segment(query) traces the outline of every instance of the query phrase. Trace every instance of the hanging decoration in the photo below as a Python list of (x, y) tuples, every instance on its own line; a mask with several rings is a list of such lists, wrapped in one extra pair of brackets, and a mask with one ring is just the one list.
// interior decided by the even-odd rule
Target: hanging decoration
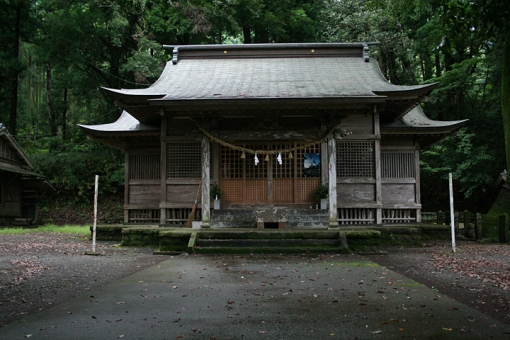
[[(246, 158), (245, 153), (254, 154), (255, 165), (259, 164), (258, 154), (266, 155), (265, 161), (269, 161), (269, 155), (279, 155), (281, 160), (281, 152), (288, 152), (289, 154), (288, 158), (293, 160), (293, 152), (297, 150), (301, 150), (306, 149), (310, 147), (324, 142), (338, 129), (337, 137), (340, 138), (353, 134), (351, 133), (353, 132), (338, 128), (338, 126), (333, 127), (324, 137), (319, 140), (302, 145), (296, 147), (283, 150), (254, 150), (234, 145), (219, 139), (214, 136), (201, 127), (197, 125), (198, 127), (210, 140), (233, 150), (240, 151), (242, 152), (241, 158)], [(280, 160), (278, 161), (281, 165)]]
[(280, 152), (277, 157), (277, 162), (278, 160), (279, 165), (282, 165), (282, 157)]

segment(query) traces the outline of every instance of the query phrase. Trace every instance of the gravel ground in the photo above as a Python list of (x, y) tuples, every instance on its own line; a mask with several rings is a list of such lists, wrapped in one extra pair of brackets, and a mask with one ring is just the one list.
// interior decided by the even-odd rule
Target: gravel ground
[[(91, 249), (91, 242), (75, 235), (55, 233), (37, 233), (22, 235), (0, 235), (0, 326), (68, 300), (95, 287), (101, 286), (165, 260), (168, 257), (152, 255), (153, 248), (117, 248), (115, 242), (99, 241), (95, 250), (103, 256), (92, 256), (83, 254)], [(472, 242), (458, 242), (456, 254), (451, 253), (451, 244), (445, 240), (426, 243), (423, 247), (391, 247), (380, 249), (387, 251), (388, 255), (368, 256), (371, 260), (402, 274), (476, 309), (506, 324), (510, 324), (510, 245), (483, 245)]]
[(20, 319), (29, 314), (49, 308), (72, 298), (95, 287), (101, 286), (163, 261), (166, 257), (152, 255), (153, 248), (118, 248), (115, 242), (99, 241), (96, 246), (96, 253), (103, 254), (99, 256), (84, 255), (92, 250), (91, 241), (72, 234), (56, 233), (33, 233), (31, 234), (0, 235), (0, 327), (15, 320)]

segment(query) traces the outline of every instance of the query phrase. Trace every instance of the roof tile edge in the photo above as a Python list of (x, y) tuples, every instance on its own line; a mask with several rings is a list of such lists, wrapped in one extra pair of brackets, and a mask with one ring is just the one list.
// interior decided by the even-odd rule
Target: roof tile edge
[(238, 58), (263, 58), (288, 57), (361, 57), (366, 63), (370, 60), (368, 51), (370, 45), (375, 45), (378, 43), (290, 43), (286, 44), (278, 43), (272, 44), (248, 44), (226, 45), (163, 45), (163, 47), (168, 49), (173, 48), (172, 64), (176, 65), (181, 59)]

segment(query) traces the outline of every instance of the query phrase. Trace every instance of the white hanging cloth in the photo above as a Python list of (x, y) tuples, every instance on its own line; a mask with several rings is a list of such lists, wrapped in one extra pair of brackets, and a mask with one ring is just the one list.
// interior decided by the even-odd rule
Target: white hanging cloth
[(277, 157), (277, 162), (278, 160), (279, 165), (282, 165), (282, 157), (280, 152)]
[(257, 166), (258, 162), (259, 164), (259, 160), (256, 153), (254, 157), (255, 166)]

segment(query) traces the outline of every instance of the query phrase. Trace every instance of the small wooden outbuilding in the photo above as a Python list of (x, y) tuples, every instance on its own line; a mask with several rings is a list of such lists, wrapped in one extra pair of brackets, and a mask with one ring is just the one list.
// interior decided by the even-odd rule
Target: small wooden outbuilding
[(31, 224), (37, 220), (37, 199), (41, 193), (53, 189), (48, 183), (43, 180), (44, 176), (32, 171), (32, 163), (23, 151), (19, 145), (4, 125), (0, 123), (0, 225), (8, 225), (17, 224), (24, 225)]
[[(173, 57), (158, 80), (147, 89), (103, 89), (124, 112), (116, 122), (103, 125), (80, 125), (89, 137), (124, 151), (126, 155), (125, 223), (157, 223), (163, 225), (181, 223), (187, 219), (199, 190), (199, 207), (196, 218), (202, 222), (202, 227), (276, 227), (280, 228), (333, 227), (362, 224), (414, 223), (421, 221), (419, 151), (455, 133), (466, 121), (438, 122), (426, 117), (421, 107), (436, 84), (409, 86), (392, 85), (382, 76), (378, 64), (368, 56), (368, 45), (362, 43), (340, 44), (315, 44), (298, 44), (208, 45), (173, 47)], [(328, 198), (326, 210), (317, 209), (320, 202), (312, 195), (321, 184), (327, 186)], [(221, 210), (212, 210), (211, 186), (221, 188)]]

